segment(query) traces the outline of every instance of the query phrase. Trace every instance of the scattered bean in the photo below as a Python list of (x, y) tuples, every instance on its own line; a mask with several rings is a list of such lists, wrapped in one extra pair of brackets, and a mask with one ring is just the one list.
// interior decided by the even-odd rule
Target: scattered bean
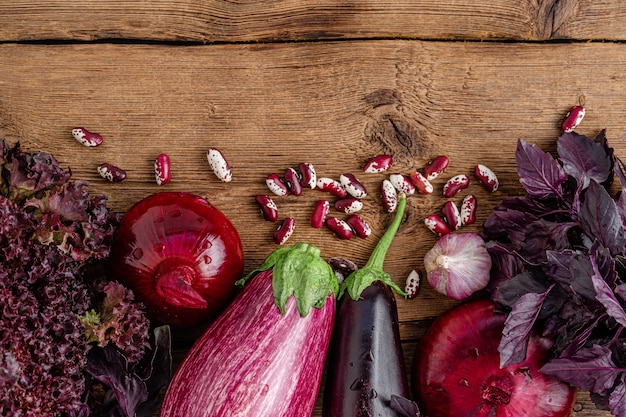
[(417, 192), (421, 194), (431, 194), (434, 190), (433, 186), (427, 178), (418, 171), (413, 171), (409, 176), (410, 180), (416, 188)]
[(266, 178), (266, 184), (269, 190), (274, 194), (278, 196), (284, 196), (289, 194), (289, 188), (277, 173), (271, 173)]
[(350, 214), (359, 212), (363, 207), (363, 203), (360, 199), (354, 198), (346, 198), (344, 199), (337, 200), (334, 204), (335, 209), (343, 213)]
[(368, 160), (363, 167), (363, 171), (367, 173), (377, 173), (384, 172), (390, 169), (393, 163), (393, 159), (391, 155), (378, 155)]
[(562, 123), (562, 129), (565, 133), (569, 133), (573, 131), (582, 121), (585, 115), (585, 108), (580, 105), (576, 105), (578, 106), (573, 106), (567, 114), (565, 118)]
[(396, 190), (399, 192), (401, 191), (408, 195), (414, 194), (416, 191), (415, 185), (411, 182), (409, 178), (402, 174), (398, 173), (390, 174), (389, 180)]
[(103, 163), (98, 166), (97, 169), (98, 172), (101, 177), (111, 182), (119, 182), (123, 181), (126, 177), (126, 172), (122, 169), (116, 166), (109, 163)]
[(301, 179), (299, 173), (293, 168), (288, 168), (285, 173), (284, 176), (286, 183), (289, 190), (293, 195), (298, 196), (302, 194), (302, 188)]
[(312, 215), (310, 219), (310, 225), (314, 228), (321, 228), (324, 224), (328, 215), (330, 208), (330, 203), (326, 200), (318, 200), (314, 208)]
[(350, 240), (353, 236), (353, 230), (347, 222), (341, 219), (334, 217), (327, 218), (325, 223), (328, 228), (339, 238), (345, 240)]
[(436, 214), (432, 214), (427, 216), (425, 220), (425, 224), (429, 230), (439, 236), (445, 235), (451, 232), (449, 228), (445, 222), (441, 217)]
[(419, 269), (413, 269), (407, 277), (404, 290), (406, 294), (406, 299), (414, 299), (418, 294), (420, 289), (421, 279), (423, 275)]
[(289, 239), (293, 233), (295, 228), (295, 218), (285, 218), (274, 233), (273, 235), (273, 239), (276, 244), (281, 245), (285, 243)]
[(476, 197), (471, 194), (467, 194), (464, 198), (461, 204), (460, 213), (461, 221), (463, 225), (467, 225), (475, 223), (476, 219), (477, 203)]
[(319, 190), (331, 193), (332, 194), (339, 198), (343, 198), (347, 197), (347, 192), (340, 182), (330, 178), (326, 177), (322, 177), (317, 179), (317, 183), (316, 185)]
[(72, 136), (80, 143), (85, 146), (90, 147), (97, 147), (103, 143), (103, 138), (100, 134), (91, 132), (86, 129), (82, 127), (77, 127), (72, 129)]
[(222, 152), (214, 148), (210, 148), (206, 153), (208, 162), (210, 166), (214, 172), (217, 178), (224, 182), (230, 182), (232, 179), (232, 171), (229, 164), (222, 153)]
[(300, 163), (299, 167), (301, 175), (301, 183), (303, 187), (313, 189), (316, 187), (317, 182), (317, 178), (316, 171), (313, 165), (309, 163)]
[(469, 185), (469, 177), (464, 174), (460, 174), (451, 178), (444, 184), (443, 191), (443, 196), (447, 198), (454, 197), (459, 191), (468, 187)]
[(432, 181), (445, 171), (449, 164), (449, 158), (444, 155), (440, 155), (435, 158), (427, 164), (424, 168), (424, 175), (428, 181)]
[(357, 214), (351, 214), (346, 220), (346, 222), (360, 238), (364, 239), (371, 235), (372, 231), (371, 227), (367, 224), (363, 218)]
[(338, 271), (346, 276), (358, 270), (358, 266), (353, 262), (347, 259), (339, 257), (333, 257), (328, 260), (328, 262), (333, 269), (333, 270)]
[(265, 195), (257, 195), (255, 199), (259, 205), (261, 209), (262, 214), (265, 219), (269, 221), (274, 222), (278, 220), (278, 211), (277, 207), (275, 203), (269, 196)]
[(383, 207), (384, 211), (388, 213), (394, 212), (396, 210), (398, 202), (397, 190), (390, 181), (385, 179), (381, 184), (381, 195)]
[(459, 229), (462, 225), (462, 221), (459, 210), (456, 204), (452, 201), (447, 201), (442, 208), (442, 213), (445, 221), (449, 228), (453, 231)]
[(170, 167), (170, 159), (168, 155), (164, 153), (158, 155), (154, 163), (155, 180), (158, 185), (164, 185), (170, 182), (171, 178)]
[(494, 172), (489, 168), (481, 164), (477, 164), (474, 168), (474, 175), (485, 187), (489, 192), (494, 192), (498, 189), (499, 183), (498, 179)]
[(349, 173), (345, 173), (340, 175), (340, 182), (348, 194), (356, 198), (362, 198), (366, 197), (367, 193), (365, 186), (357, 179), (355, 175)]

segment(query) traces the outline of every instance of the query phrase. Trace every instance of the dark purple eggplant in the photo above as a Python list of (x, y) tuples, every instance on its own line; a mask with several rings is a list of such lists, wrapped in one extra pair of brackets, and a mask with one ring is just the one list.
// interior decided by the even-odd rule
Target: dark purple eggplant
[(400, 225), (406, 204), (405, 196), (401, 195), (394, 220), (379, 241), (366, 265), (349, 275), (340, 286), (338, 309), (329, 359), (323, 406), (323, 417), (396, 417), (400, 415), (392, 407), (392, 397), (406, 397), (408, 390), (407, 377), (400, 340), (396, 301), (393, 291), (404, 295), (402, 290), (392, 281), (391, 276), (382, 269), (385, 256)]

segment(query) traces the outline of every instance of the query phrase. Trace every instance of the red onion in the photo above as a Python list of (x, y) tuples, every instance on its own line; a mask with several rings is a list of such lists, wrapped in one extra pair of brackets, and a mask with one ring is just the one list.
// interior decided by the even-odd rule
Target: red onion
[(460, 300), (468, 297), (475, 292), (486, 287), (489, 281), (491, 264), (491, 258), (481, 237), (475, 233), (452, 233), (441, 236), (433, 247), (424, 257), (424, 265), (427, 275), (427, 280), (436, 291), (453, 299)]
[(130, 208), (123, 218), (115, 236), (110, 259), (110, 270), (113, 278), (128, 286), (145, 305), (155, 321), (178, 327), (192, 327), (217, 316), (235, 294), (235, 281), (242, 277), (243, 269), (243, 248), (238, 232), (225, 215), (202, 197), (190, 193), (162, 192), (151, 195)]

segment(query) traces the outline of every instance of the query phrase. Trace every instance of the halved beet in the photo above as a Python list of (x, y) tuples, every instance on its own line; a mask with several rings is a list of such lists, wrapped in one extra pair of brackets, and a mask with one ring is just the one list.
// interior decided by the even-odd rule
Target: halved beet
[(126, 212), (115, 235), (110, 258), (111, 279), (118, 280), (133, 290), (137, 298), (144, 303), (153, 320), (180, 328), (191, 327), (213, 318), (222, 311), (235, 294), (235, 281), (242, 277), (244, 264), (242, 244), (238, 232), (226, 216), (204, 198), (190, 193), (178, 192), (161, 192), (152, 195), (137, 203)]
[(426, 417), (566, 417), (570, 415), (576, 396), (576, 390), (567, 384), (542, 374), (538, 371), (547, 360), (551, 344), (548, 339), (536, 336), (531, 336), (526, 360), (522, 363), (501, 368), (498, 347), (504, 325), (505, 316), (496, 312), (492, 301), (484, 299), (472, 301), (455, 307), (437, 319), (419, 342), (413, 362), (412, 387), (418, 405)]

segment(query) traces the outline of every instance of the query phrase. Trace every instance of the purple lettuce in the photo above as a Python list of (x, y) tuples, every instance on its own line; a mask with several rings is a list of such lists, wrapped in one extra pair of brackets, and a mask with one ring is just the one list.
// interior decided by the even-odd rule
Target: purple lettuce
[[(41, 152), (30, 153), (22, 151), (19, 144), (12, 146), (0, 141), (0, 306), (0, 415), (13, 416), (34, 415), (42, 417), (149, 416), (158, 406), (158, 393), (169, 380), (171, 366), (169, 332), (167, 328), (154, 328), (154, 336), (150, 337), (150, 326), (141, 304), (135, 301), (131, 292), (119, 284), (106, 281), (102, 272), (104, 260), (108, 257), (113, 233), (119, 222), (119, 214), (109, 211), (104, 195), (89, 195), (87, 181), (71, 180), (71, 172), (61, 168), (54, 156)], [(117, 360), (101, 360), (104, 353)], [(95, 366), (100, 370), (96, 373), (90, 372)], [(139, 391), (128, 388), (133, 386), (140, 387)], [(98, 398), (100, 392), (107, 401)]]
[(536, 332), (553, 339), (553, 357), (541, 370), (590, 392), (598, 407), (610, 409), (615, 416), (626, 417), (626, 331), (626, 197), (622, 191), (611, 195), (613, 178), (626, 190), (626, 168), (609, 145), (603, 130), (593, 139), (573, 132), (564, 134), (557, 139), (557, 158), (520, 138), (516, 151), (517, 171), (527, 195), (503, 200), (485, 221), (483, 234), (493, 261), (492, 278), (488, 288), (493, 299), (508, 313), (499, 349), (502, 364), (520, 363), (525, 357), (529, 333)]

